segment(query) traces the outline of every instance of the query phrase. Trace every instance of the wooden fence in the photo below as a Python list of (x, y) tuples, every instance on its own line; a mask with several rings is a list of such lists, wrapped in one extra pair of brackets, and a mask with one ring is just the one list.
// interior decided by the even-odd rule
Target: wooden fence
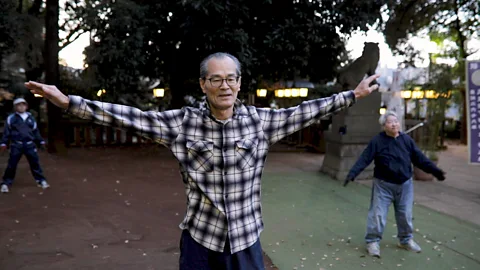
[[(112, 145), (135, 145), (152, 143), (152, 141), (137, 135), (131, 132), (92, 124), (91, 122), (74, 119), (65, 119), (61, 125), (65, 133), (66, 142), (66, 146), (71, 147), (90, 147)], [(310, 148), (314, 151), (324, 153), (325, 149), (324, 132), (330, 123), (327, 121), (319, 121), (314, 124), (306, 128), (292, 134), (283, 139), (280, 143), (300, 148)], [(428, 136), (428, 124), (413, 131), (409, 134), (417, 144), (421, 144), (421, 138)], [(405, 129), (407, 130), (412, 127), (421, 122), (421, 120), (406, 119), (405, 122)], [(4, 123), (0, 123), (0, 135), (3, 135), (3, 131)]]
[(131, 132), (93, 124), (89, 122), (78, 120), (70, 120), (62, 123), (66, 134), (66, 145), (70, 147), (90, 147), (95, 146), (118, 145), (147, 144), (153, 141), (137, 135)]

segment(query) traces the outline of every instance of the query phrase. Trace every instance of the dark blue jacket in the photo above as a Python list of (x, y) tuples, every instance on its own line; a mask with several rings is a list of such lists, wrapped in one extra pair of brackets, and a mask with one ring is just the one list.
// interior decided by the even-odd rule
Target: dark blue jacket
[(27, 117), (24, 121), (18, 113), (15, 113), (8, 116), (6, 121), (3, 135), (0, 145), (6, 145), (9, 141), (14, 142), (22, 142), (24, 143), (34, 141), (32, 142), (43, 144), (44, 141), (40, 134), (37, 124), (33, 116), (29, 112)]
[(371, 140), (369, 144), (350, 171), (348, 175), (352, 179), (356, 178), (374, 159), (374, 177), (385, 181), (397, 184), (401, 184), (408, 180), (412, 177), (412, 164), (424, 171), (435, 176), (441, 174), (441, 170), (423, 154), (421, 150), (416, 145), (412, 138), (404, 133), (400, 133), (396, 138), (389, 136), (383, 131)]

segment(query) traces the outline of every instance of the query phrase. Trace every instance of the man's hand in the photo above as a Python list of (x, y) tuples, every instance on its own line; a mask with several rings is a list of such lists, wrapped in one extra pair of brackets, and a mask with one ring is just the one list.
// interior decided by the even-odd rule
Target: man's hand
[(32, 81), (28, 81), (30, 82), (25, 83), (25, 85), (33, 94), (37, 94), (43, 96), (55, 105), (65, 110), (68, 109), (69, 103), (69, 98), (65, 95), (53, 85), (48, 85)]
[(365, 97), (367, 96), (379, 88), (379, 85), (377, 84), (370, 86), (371, 83), (380, 77), (380, 75), (376, 74), (365, 79), (361, 82), (359, 84), (354, 91), (355, 97), (356, 99)]
[(46, 149), (44, 142), (43, 144), (40, 144), (38, 148), (39, 150), (43, 152), (43, 151), (47, 150)]
[(349, 182), (354, 181), (354, 178), (350, 176), (347, 176), (347, 177), (344, 182), (343, 186), (346, 187), (347, 186)]
[(445, 173), (442, 169), (439, 174), (438, 174), (434, 176), (438, 179), (436, 180), (443, 181), (447, 178), (445, 177), (446, 171)]

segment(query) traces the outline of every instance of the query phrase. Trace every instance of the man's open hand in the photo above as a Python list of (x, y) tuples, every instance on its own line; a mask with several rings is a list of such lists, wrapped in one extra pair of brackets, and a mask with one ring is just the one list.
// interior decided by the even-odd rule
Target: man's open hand
[(25, 83), (25, 85), (33, 94), (37, 94), (43, 96), (55, 105), (65, 110), (68, 109), (69, 103), (69, 98), (65, 95), (53, 85), (48, 85), (32, 81), (30, 81)]
[(355, 89), (354, 92), (356, 99), (365, 97), (371, 94), (371, 93), (379, 88), (379, 85), (377, 84), (370, 86), (371, 83), (380, 77), (381, 76), (377, 74), (369, 77), (363, 80), (359, 84)]

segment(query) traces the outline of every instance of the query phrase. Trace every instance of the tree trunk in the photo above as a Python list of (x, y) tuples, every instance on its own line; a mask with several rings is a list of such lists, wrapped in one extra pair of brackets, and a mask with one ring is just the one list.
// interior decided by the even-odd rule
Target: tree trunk
[(182, 108), (185, 104), (184, 97), (186, 93), (185, 92), (183, 86), (182, 79), (175, 75), (171, 77), (170, 84), (171, 97), (172, 97), (170, 104), (170, 108), (168, 109), (178, 109)]
[(177, 65), (178, 61), (175, 61), (176, 55), (172, 53), (170, 60), (171, 65), (170, 66), (169, 83), (169, 87), (171, 92), (171, 96), (170, 109), (179, 109), (185, 105), (184, 97), (186, 92), (183, 86), (184, 79), (182, 75), (181, 68)]
[[(466, 38), (461, 31), (461, 23), (459, 18), (460, 14), (459, 7), (457, 1), (454, 1), (454, 6), (456, 14), (456, 19), (454, 24), (454, 28), (457, 33), (457, 37), (456, 42), (459, 49), (459, 58), (458, 60), (460, 67), (464, 67), (466, 62), (467, 54), (465, 47)], [(462, 144), (467, 144), (467, 113), (466, 94), (466, 90), (464, 87), (461, 91), (462, 96), (463, 110), (461, 119), (460, 136), (460, 140)], [(465, 82), (465, 73), (460, 71), (460, 76), (461, 82)]]
[[(46, 17), (45, 25), (46, 29), (45, 50), (45, 72), (46, 83), (52, 85), (59, 85), (59, 64), (58, 66), (59, 38), (58, 34), (59, 28), (58, 24), (59, 14), (59, 0), (46, 0)], [(48, 101), (47, 106), (48, 130), (47, 134), (48, 140), (48, 151), (51, 153), (64, 153), (66, 150), (64, 139), (65, 135), (61, 128), (62, 113), (60, 109)]]

